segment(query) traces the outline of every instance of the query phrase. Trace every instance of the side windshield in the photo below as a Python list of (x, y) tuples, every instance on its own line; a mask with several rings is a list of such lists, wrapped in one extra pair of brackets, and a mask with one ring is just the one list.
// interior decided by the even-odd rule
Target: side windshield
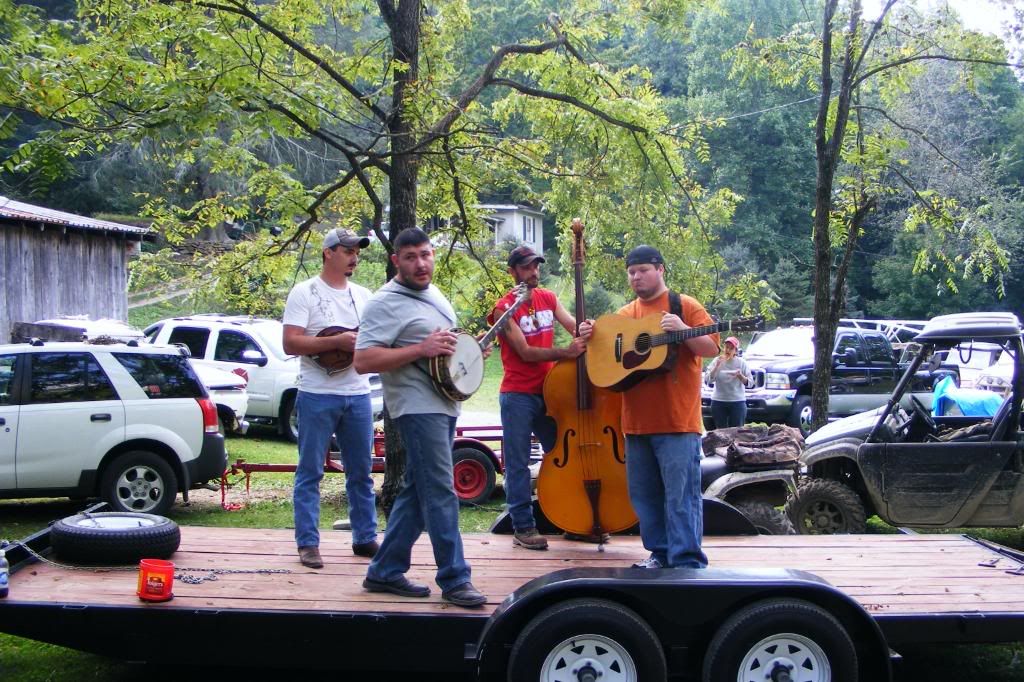
[(205, 395), (205, 391), (193, 371), (186, 358), (175, 355), (156, 355), (137, 353), (113, 353), (114, 357), (120, 362), (148, 396), (153, 399), (176, 398), (197, 398)]

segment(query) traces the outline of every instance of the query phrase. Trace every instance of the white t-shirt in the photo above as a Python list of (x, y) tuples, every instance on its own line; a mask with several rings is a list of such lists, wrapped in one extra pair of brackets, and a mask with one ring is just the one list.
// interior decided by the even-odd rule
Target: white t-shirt
[[(350, 281), (344, 289), (336, 289), (326, 284), (318, 275), (294, 286), (288, 296), (283, 317), (283, 324), (305, 328), (305, 336), (315, 336), (326, 327), (337, 326), (355, 330), (360, 326), (364, 308), (371, 295), (369, 290)], [(347, 395), (360, 395), (370, 393), (368, 376), (358, 374), (353, 367), (330, 376), (308, 356), (302, 356), (300, 363), (299, 390), (311, 393)]]

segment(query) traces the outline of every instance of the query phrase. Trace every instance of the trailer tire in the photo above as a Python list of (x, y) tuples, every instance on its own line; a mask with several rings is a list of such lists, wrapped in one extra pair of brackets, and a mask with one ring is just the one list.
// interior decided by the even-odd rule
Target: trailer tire
[(50, 527), (51, 544), (56, 555), (62, 560), (93, 564), (130, 564), (145, 558), (167, 559), (178, 549), (180, 542), (180, 530), (177, 524), (163, 516), (132, 512), (118, 512), (84, 513), (62, 518)]
[(485, 503), (493, 495), (496, 484), (496, 472), (494, 464), (486, 454), (475, 448), (469, 447), (462, 447), (453, 451), (453, 471), (454, 487), (461, 504), (466, 505), (477, 505)]
[(854, 534), (863, 533), (866, 529), (866, 513), (864, 505), (857, 493), (841, 482), (824, 478), (811, 478), (798, 485), (796, 492), (787, 502), (785, 509), (798, 534)]
[(796, 534), (796, 530), (786, 513), (765, 502), (749, 502), (739, 502), (734, 505), (754, 526), (760, 535), (785, 535)]
[(786, 669), (801, 668), (801, 680), (812, 682), (857, 682), (859, 676), (856, 650), (852, 640), (840, 622), (821, 607), (805, 601), (790, 599), (773, 599), (755, 603), (730, 616), (716, 633), (708, 647), (704, 660), (702, 682), (742, 682), (777, 678), (773, 673), (780, 667)]
[(596, 677), (604, 682), (661, 682), (667, 679), (666, 661), (660, 642), (652, 628), (632, 610), (612, 601), (597, 599), (573, 599), (548, 608), (533, 618), (516, 639), (510, 654), (507, 676), (509, 682), (532, 681), (551, 682), (564, 678), (565, 666), (590, 666)]

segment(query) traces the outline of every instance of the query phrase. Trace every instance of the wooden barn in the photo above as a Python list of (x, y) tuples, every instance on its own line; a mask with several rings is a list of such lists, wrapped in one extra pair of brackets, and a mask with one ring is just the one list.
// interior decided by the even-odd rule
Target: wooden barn
[(12, 324), (70, 315), (87, 315), (93, 319), (110, 318), (127, 320), (127, 258), (139, 253), (142, 240), (151, 233), (148, 228), (97, 220), (16, 201), (0, 196), (0, 343), (10, 342)]

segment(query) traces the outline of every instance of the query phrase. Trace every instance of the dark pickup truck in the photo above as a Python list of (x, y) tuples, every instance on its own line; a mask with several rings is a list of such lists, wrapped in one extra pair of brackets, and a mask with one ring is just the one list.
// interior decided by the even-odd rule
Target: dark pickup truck
[[(798, 428), (806, 435), (812, 430), (811, 395), (813, 371), (813, 326), (799, 326), (777, 329), (760, 335), (748, 348), (743, 356), (751, 370), (752, 377), (746, 390), (747, 422), (785, 423)], [(833, 361), (829, 408), (829, 418), (839, 418), (883, 406), (907, 365), (901, 361), (883, 332), (841, 327), (837, 331), (832, 356)], [(958, 369), (954, 366), (944, 365), (936, 369), (919, 371), (911, 388), (912, 393), (929, 393), (938, 381), (950, 374), (959, 383)], [(702, 388), (702, 408), (706, 426), (713, 429), (710, 407), (713, 388), (706, 383)]]

